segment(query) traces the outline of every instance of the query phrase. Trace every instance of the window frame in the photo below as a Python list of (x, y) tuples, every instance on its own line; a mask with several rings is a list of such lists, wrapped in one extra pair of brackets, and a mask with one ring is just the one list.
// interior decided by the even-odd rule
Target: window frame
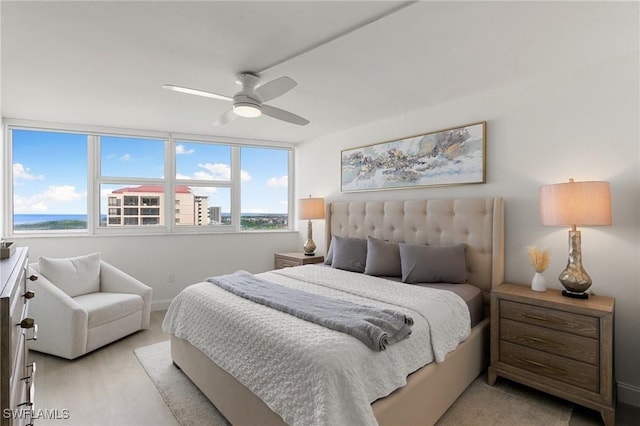
[[(287, 232), (294, 231), (294, 207), (295, 145), (291, 143), (223, 137), (212, 135), (197, 135), (185, 133), (176, 133), (54, 123), (25, 120), (5, 119), (3, 123), (4, 141), (3, 163), (5, 167), (3, 209), (4, 217), (3, 234), (12, 238), (21, 238), (63, 235), (84, 236), (107, 235), (168, 234), (260, 233)], [(14, 232), (14, 210), (12, 134), (13, 129), (87, 134), (87, 230), (43, 230)], [(286, 229), (269, 229), (247, 230), (241, 229), (241, 183), (240, 154), (241, 147), (256, 147), (268, 149), (282, 149), (288, 151), (288, 205), (287, 209), (288, 225)], [(100, 226), (100, 187), (105, 184), (140, 185), (160, 185), (164, 187), (165, 202), (162, 213), (166, 219), (164, 225), (142, 225)], [(158, 139), (164, 141), (164, 177), (158, 178), (102, 177), (100, 171), (100, 136)], [(230, 189), (231, 225), (176, 225), (175, 187), (179, 185), (187, 185), (193, 187), (221, 187)], [(231, 147), (231, 174), (230, 181), (190, 180), (176, 178), (176, 145), (180, 142), (190, 142), (222, 145)], [(124, 202), (121, 206), (110, 206), (107, 199), (106, 208), (125, 208)]]

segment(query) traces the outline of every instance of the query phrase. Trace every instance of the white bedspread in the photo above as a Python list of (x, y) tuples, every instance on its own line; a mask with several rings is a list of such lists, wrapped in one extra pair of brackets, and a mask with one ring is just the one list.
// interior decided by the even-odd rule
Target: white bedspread
[(356, 303), (395, 309), (413, 318), (412, 335), (381, 352), (375, 352), (350, 335), (325, 328), (242, 298), (206, 282), (195, 284), (182, 291), (170, 305), (163, 324), (163, 330), (186, 340), (206, 354), (219, 366), (228, 372), (260, 398), (289, 425), (377, 425), (370, 403), (405, 385), (408, 374), (433, 361), (440, 362), (470, 334), (470, 314), (464, 301), (452, 292), (408, 285), (322, 266), (308, 265), (257, 274), (262, 278), (283, 285)]

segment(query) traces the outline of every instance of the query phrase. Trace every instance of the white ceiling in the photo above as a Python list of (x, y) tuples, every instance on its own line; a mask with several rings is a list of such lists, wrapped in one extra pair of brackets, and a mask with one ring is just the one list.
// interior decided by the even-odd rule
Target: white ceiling
[[(622, 55), (637, 48), (637, 17), (619, 4), (584, 2), (424, 2), (413, 3), (378, 20), (373, 19), (405, 5), (401, 2), (363, 1), (208, 1), (32, 2), (1, 1), (2, 73), (2, 116), (10, 118), (294, 142), (298, 142), (443, 103), (547, 72), (565, 72)], [(373, 22), (324, 45), (272, 67), (261, 75), (264, 82), (286, 74), (298, 82), (297, 88), (269, 103), (309, 119), (311, 124), (301, 127), (268, 118), (239, 119), (219, 128), (211, 123), (231, 105), (226, 102), (162, 90), (161, 84), (170, 83), (233, 96), (237, 90), (234, 75), (242, 71), (261, 71), (292, 55), (369, 21)]]

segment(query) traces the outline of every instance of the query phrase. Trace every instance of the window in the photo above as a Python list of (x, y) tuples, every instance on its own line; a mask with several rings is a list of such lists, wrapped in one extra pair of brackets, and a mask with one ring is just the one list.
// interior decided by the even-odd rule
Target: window
[(248, 230), (279, 229), (288, 229), (288, 216), (289, 184), (288, 180), (289, 160), (289, 151), (284, 149), (249, 147), (241, 147), (241, 229)]
[(87, 230), (87, 188), (88, 142), (87, 135), (80, 134), (15, 128), (10, 131), (12, 153), (11, 164), (13, 187), (13, 232), (37, 231)]
[[(232, 147), (228, 145), (185, 141), (176, 141), (175, 149), (176, 159), (176, 206), (181, 206), (176, 211), (176, 225), (183, 226), (228, 226), (232, 225), (231, 212), (232, 174)], [(218, 209), (219, 213), (215, 220), (211, 220), (210, 208)]]
[[(100, 164), (98, 180), (100, 184), (101, 201), (100, 206), (101, 215), (100, 226), (105, 227), (158, 225), (164, 225), (164, 221), (160, 212), (164, 198), (165, 182), (165, 140), (160, 139), (101, 135), (96, 138), (100, 148)], [(114, 215), (119, 216), (119, 212), (113, 212), (106, 207), (114, 204), (124, 206), (123, 213), (125, 219), (119, 222), (110, 220)], [(157, 207), (153, 214), (143, 208), (151, 206)], [(140, 220), (141, 216), (153, 215), (158, 217)], [(105, 204), (104, 197), (108, 199)]]
[(153, 178), (162, 178), (164, 174), (164, 141), (155, 139), (149, 139), (128, 137), (100, 136), (100, 166), (101, 176), (110, 177)]
[(110, 134), (74, 126), (71, 132), (43, 122), (42, 128), (24, 126), (16, 120), (7, 120), (7, 140), (9, 144), (6, 175), (12, 186), (7, 203), (13, 214), (3, 232), (7, 235), (48, 232), (103, 233), (150, 232), (158, 233), (269, 230), (289, 230), (289, 198), (292, 194), (288, 179), (292, 163), (292, 146), (256, 146), (199, 137), (173, 139), (170, 134), (131, 131), (136, 137), (123, 130)]

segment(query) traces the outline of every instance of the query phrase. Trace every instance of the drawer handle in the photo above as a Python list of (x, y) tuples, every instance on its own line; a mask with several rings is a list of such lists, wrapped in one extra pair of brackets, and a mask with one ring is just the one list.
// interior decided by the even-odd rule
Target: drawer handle
[(554, 324), (563, 325), (567, 325), (569, 324), (565, 321), (554, 318), (542, 316), (537, 315), (533, 314), (522, 313), (521, 315), (526, 318), (537, 320)]
[(565, 346), (561, 344), (560, 343), (554, 342), (548, 340), (535, 337), (529, 336), (525, 334), (523, 337), (531, 341), (554, 347), (561, 347)]
[(31, 281), (36, 281), (38, 278), (38, 276), (36, 275), (31, 275), (27, 278)]
[(35, 387), (33, 382), (32, 381), (29, 385), (29, 390), (27, 396), (28, 397), (27, 401), (17, 405), (18, 407), (23, 406), (28, 406), (33, 407), (34, 403), (35, 391)]
[(31, 299), (35, 297), (35, 292), (31, 291), (26, 291), (24, 295), (22, 296), (26, 299)]
[(551, 366), (545, 364), (530, 360), (521, 358), (520, 360), (525, 363), (539, 367), (546, 369), (555, 373), (566, 375), (566, 370), (559, 368)]
[[(32, 328), (33, 328), (33, 333), (31, 338), (26, 338), (27, 342), (29, 340), (33, 340), (33, 341), (37, 340), (38, 329), (38, 325), (36, 324), (34, 324)], [(26, 337), (26, 332), (25, 335)]]
[(31, 370), (28, 375), (22, 378), (21, 379), (21, 380), (25, 380), (32, 381), (32, 378), (34, 378), (36, 371), (36, 362), (33, 362), (33, 363), (26, 366), (26, 368)]

